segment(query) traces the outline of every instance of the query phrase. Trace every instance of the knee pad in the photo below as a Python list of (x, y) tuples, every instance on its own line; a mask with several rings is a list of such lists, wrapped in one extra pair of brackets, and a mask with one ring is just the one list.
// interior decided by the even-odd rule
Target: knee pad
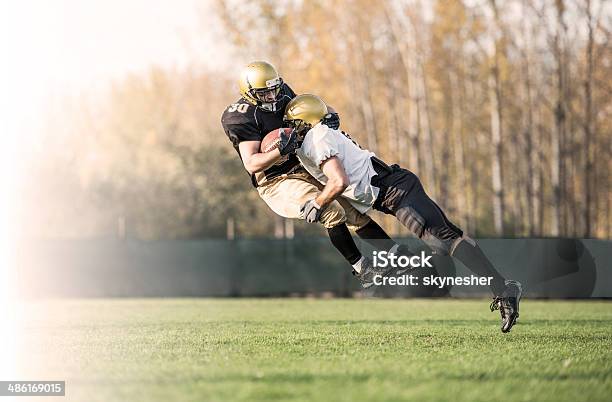
[(347, 227), (351, 230), (355, 232), (359, 231), (359, 230), (364, 228), (371, 220), (372, 219), (364, 220), (363, 222), (355, 223), (352, 222), (347, 219), (345, 223)]
[(436, 254), (441, 255), (449, 255), (454, 241), (446, 240), (442, 239), (434, 235), (427, 230), (421, 238)]
[(458, 242), (462, 240), (462, 233), (456, 231), (454, 227), (444, 225), (444, 226), (426, 228), (425, 232), (422, 239), (425, 242), (438, 254), (443, 255), (451, 255)]
[(328, 205), (322, 213), (320, 217), (320, 222), (324, 227), (328, 229), (344, 223), (346, 222), (346, 214), (342, 206), (336, 201), (334, 201)]
[(348, 211), (344, 209), (346, 217), (346, 222), (345, 222), (347, 226), (350, 230), (357, 231), (368, 225), (372, 220), (368, 215), (360, 213), (356, 210)]
[(346, 217), (346, 221), (345, 223), (350, 230), (356, 231), (361, 229), (369, 224), (372, 220), (366, 213), (362, 213), (358, 210), (346, 199), (342, 197), (338, 197), (336, 200), (344, 210)]
[(443, 224), (436, 226), (429, 226), (426, 221), (416, 210), (409, 206), (401, 208), (397, 211), (396, 216), (399, 220), (438, 254), (443, 255), (449, 255), (455, 243), (463, 234), (461, 230), (445, 219)]
[(425, 219), (415, 210), (409, 206), (400, 208), (395, 215), (398, 220), (406, 227), (414, 233), (417, 237), (422, 238), (425, 228)]
[(449, 254), (452, 256), (454, 255), (455, 251), (460, 244), (460, 243), (464, 242), (472, 247), (477, 247), (476, 243), (473, 239), (466, 235), (463, 235), (463, 236), (455, 240), (451, 247)]

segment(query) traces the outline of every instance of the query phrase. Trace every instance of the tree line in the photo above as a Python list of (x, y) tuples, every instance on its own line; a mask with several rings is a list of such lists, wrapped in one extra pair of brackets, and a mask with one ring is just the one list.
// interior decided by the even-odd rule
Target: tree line
[[(476, 236), (554, 236), (610, 238), (612, 234), (612, 146), (611, 13), (609, 0), (440, 0), (429, 2), (414, 0), (377, 2), (362, 0), (283, 2), (268, 0), (217, 0), (216, 10), (240, 66), (254, 59), (269, 59), (297, 93), (316, 93), (340, 112), (342, 127), (361, 144), (389, 162), (401, 164), (419, 175), (429, 193), (462, 228)], [(34, 233), (55, 236), (115, 234), (118, 219), (123, 219), (128, 235), (144, 238), (177, 237), (224, 237), (230, 224), (237, 236), (261, 236), (318, 233), (319, 227), (282, 221), (259, 200), (220, 126), (220, 116), (225, 106), (238, 98), (235, 75), (196, 65), (180, 70), (153, 68), (145, 74), (127, 76), (103, 93), (70, 102), (49, 120), (50, 134), (41, 146), (39, 162), (31, 168), (35, 184), (25, 188), (30, 200), (46, 199), (47, 208), (37, 208), (34, 200), (26, 209)], [(376, 214), (391, 233), (407, 234), (394, 220)]]

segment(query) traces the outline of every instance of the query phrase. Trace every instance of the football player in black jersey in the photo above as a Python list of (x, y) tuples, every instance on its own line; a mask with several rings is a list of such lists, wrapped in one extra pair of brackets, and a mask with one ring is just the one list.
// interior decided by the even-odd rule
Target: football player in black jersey
[[(278, 148), (266, 153), (259, 152), (261, 141), (270, 131), (283, 127), (283, 118), (285, 106), (297, 95), (282, 79), (273, 65), (263, 61), (249, 63), (240, 75), (239, 85), (241, 98), (227, 107), (222, 116), (222, 124), (225, 132), (231, 141), (260, 196), (273, 211), (282, 217), (304, 219), (301, 209), (304, 204), (315, 197), (324, 187), (302, 167), (294, 152), (298, 145), (295, 134), (281, 135), (281, 142)], [(392, 253), (410, 254), (404, 246), (397, 245), (384, 231), (380, 226), (366, 215), (360, 213), (344, 199), (340, 198), (327, 206), (320, 214), (318, 221), (326, 228), (332, 243), (353, 267), (364, 288), (372, 287), (374, 275), (389, 275), (390, 268), (375, 268), (369, 259), (362, 255), (352, 239), (347, 225), (354, 229), (359, 236), (372, 244), (379, 250), (388, 250)], [(339, 128), (339, 117), (333, 110), (325, 116), (326, 124), (335, 128)]]

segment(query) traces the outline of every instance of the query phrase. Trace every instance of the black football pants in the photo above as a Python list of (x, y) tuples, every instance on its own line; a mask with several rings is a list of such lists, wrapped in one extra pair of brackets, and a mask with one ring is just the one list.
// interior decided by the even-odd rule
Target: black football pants
[(426, 193), (418, 177), (412, 172), (397, 165), (389, 166), (376, 158), (371, 158), (377, 175), (372, 178), (372, 184), (381, 190), (373, 206), (377, 210), (394, 215), (402, 224), (413, 232), (438, 254), (451, 255), (459, 260), (477, 275), (493, 277), (491, 289), (496, 296), (501, 296), (506, 287), (504, 279), (473, 240), (463, 236), (463, 231), (451, 222), (440, 208)]

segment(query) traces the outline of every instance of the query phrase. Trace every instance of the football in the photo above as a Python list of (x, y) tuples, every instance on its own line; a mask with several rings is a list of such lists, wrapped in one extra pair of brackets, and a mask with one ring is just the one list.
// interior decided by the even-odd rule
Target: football
[(289, 128), (280, 128), (271, 131), (264, 137), (260, 145), (260, 152), (264, 153), (272, 151), (278, 147), (280, 142), (280, 132), (284, 132), (288, 134), (293, 129)]

